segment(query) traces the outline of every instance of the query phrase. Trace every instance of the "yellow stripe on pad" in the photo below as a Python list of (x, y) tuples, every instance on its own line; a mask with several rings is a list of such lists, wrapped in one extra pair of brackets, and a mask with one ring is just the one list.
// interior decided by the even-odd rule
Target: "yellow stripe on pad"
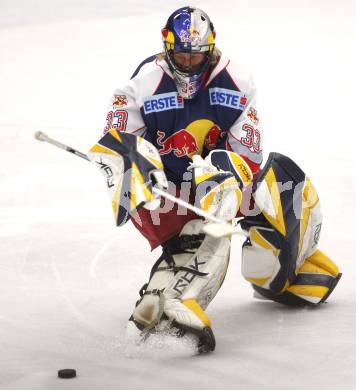
[(182, 301), (182, 304), (186, 306), (189, 309), (202, 321), (205, 326), (211, 327), (211, 322), (210, 320), (204, 311), (201, 307), (197, 302), (196, 300), (192, 299), (187, 299), (189, 300)]
[(210, 206), (212, 205), (215, 198), (216, 194), (215, 192), (210, 192), (203, 198), (202, 202), (201, 207), (204, 211), (208, 211)]
[(113, 129), (110, 129), (109, 133), (116, 139), (121, 143), (122, 143), (122, 139), (115, 128), (111, 128)]
[(218, 174), (216, 173), (218, 172), (214, 172), (212, 173), (208, 173), (200, 175), (195, 177), (195, 181), (196, 185), (198, 185), (203, 182), (210, 179)]
[(316, 191), (313, 185), (308, 177), (306, 177), (306, 181), (305, 186), (303, 193), (303, 199), (306, 205), (306, 207), (310, 208), (314, 208), (319, 201), (319, 199)]
[(143, 177), (135, 163), (132, 163), (132, 167), (131, 186), (130, 190), (131, 194), (131, 209), (133, 210), (137, 207), (136, 190), (136, 180), (138, 183), (138, 185), (141, 189), (145, 197), (146, 201), (150, 201), (153, 200), (153, 196), (152, 192), (148, 189), (144, 182), (144, 181)]
[(278, 257), (280, 251), (276, 248), (259, 233), (257, 229), (253, 227), (253, 228), (250, 229), (250, 240), (256, 243), (263, 248), (272, 251), (275, 257)]
[(326, 287), (322, 286), (302, 285), (292, 285), (286, 290), (296, 295), (301, 296), (306, 296), (313, 297), (322, 298), (328, 293), (329, 289)]
[(146, 155), (146, 157), (153, 165), (159, 169), (162, 169), (162, 171), (164, 167), (162, 162), (151, 157), (147, 157)]
[(265, 285), (265, 284), (270, 278), (271, 277), (266, 277), (264, 278), (246, 278), (246, 280), (256, 285), (261, 286)]
[(301, 215), (300, 227), (300, 231), (299, 246), (298, 253), (300, 253), (301, 252), (304, 239), (305, 233), (307, 229), (310, 215), (310, 209), (308, 208), (303, 208)]
[(102, 153), (111, 155), (115, 156), (119, 156), (120, 155), (116, 152), (110, 149), (99, 144), (95, 144), (90, 150), (90, 152), (95, 153)]
[(319, 250), (316, 250), (313, 255), (305, 260), (309, 262), (326, 271), (335, 277), (339, 274), (339, 269), (337, 266), (329, 257)]
[(253, 175), (251, 170), (247, 164), (244, 159), (241, 158), (238, 154), (234, 153), (230, 153), (229, 155), (234, 167), (238, 173), (240, 178), (243, 182), (243, 185), (246, 186), (251, 183)]

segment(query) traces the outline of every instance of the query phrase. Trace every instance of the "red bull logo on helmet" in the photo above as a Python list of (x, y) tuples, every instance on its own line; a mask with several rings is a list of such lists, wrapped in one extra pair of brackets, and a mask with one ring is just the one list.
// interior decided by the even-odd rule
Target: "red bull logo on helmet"
[(184, 101), (181, 96), (179, 96), (177, 92), (173, 92), (169, 93), (161, 94), (151, 96), (144, 99), (143, 109), (145, 114), (150, 114), (150, 113), (163, 111), (175, 109), (179, 109), (184, 108)]

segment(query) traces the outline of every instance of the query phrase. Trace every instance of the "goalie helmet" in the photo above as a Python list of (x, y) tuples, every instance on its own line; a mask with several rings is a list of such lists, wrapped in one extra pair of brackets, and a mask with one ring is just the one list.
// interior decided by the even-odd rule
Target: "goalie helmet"
[(162, 30), (162, 35), (166, 59), (174, 77), (178, 92), (184, 99), (190, 99), (196, 96), (204, 82), (212, 59), (215, 45), (215, 33), (213, 25), (208, 16), (205, 12), (197, 8), (189, 7), (184, 7), (175, 11), (169, 18), (165, 26)]

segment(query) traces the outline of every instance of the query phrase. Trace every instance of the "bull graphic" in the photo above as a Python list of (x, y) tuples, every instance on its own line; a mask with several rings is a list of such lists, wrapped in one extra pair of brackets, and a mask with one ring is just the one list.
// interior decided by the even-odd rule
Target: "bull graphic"
[(251, 121), (257, 125), (259, 121), (259, 119), (257, 115), (257, 111), (254, 107), (250, 107), (249, 111), (248, 111), (247, 115), (250, 119)]
[(115, 98), (113, 104), (115, 106), (121, 107), (127, 105), (127, 100), (126, 95), (115, 95)]
[(164, 141), (165, 132), (161, 131), (156, 132), (158, 136), (157, 141), (158, 145), (162, 147), (159, 151), (160, 154), (163, 155), (173, 152), (176, 157), (182, 157), (194, 153), (198, 151), (198, 147), (197, 142), (194, 136), (185, 129), (183, 129), (167, 137)]

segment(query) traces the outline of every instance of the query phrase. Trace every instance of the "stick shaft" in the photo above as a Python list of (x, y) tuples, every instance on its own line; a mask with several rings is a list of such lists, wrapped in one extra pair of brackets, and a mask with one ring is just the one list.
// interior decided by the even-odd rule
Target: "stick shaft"
[[(192, 211), (196, 214), (202, 217), (211, 222), (224, 225), (227, 229), (229, 225), (232, 229), (233, 227), (225, 221), (218, 218), (208, 213), (201, 209), (194, 206), (187, 202), (182, 199), (176, 197), (165, 191), (155, 187), (153, 187), (152, 190), (153, 192), (170, 200)], [(71, 153), (88, 161), (90, 161), (89, 157), (85, 154), (71, 147), (49, 137), (45, 133), (39, 132), (35, 133), (35, 138), (41, 141), (49, 143), (59, 148), (67, 151)]]
[(41, 132), (37, 132), (35, 135), (35, 138), (41, 141), (49, 143), (59, 148), (64, 150), (84, 159), (90, 161), (90, 160), (87, 155), (71, 147), (51, 138), (46, 134)]
[(57, 141), (52, 139), (53, 138), (48, 138), (47, 142), (52, 144), (71, 153), (88, 161), (90, 161), (90, 160), (87, 155), (69, 146), (63, 144)]
[(226, 224), (226, 221), (220, 219), (208, 213), (203, 210), (198, 208), (183, 200), (174, 196), (167, 192), (153, 186), (152, 191), (159, 195), (164, 197), (192, 211), (196, 214), (207, 219), (208, 220), (212, 222), (218, 223), (222, 223)]

